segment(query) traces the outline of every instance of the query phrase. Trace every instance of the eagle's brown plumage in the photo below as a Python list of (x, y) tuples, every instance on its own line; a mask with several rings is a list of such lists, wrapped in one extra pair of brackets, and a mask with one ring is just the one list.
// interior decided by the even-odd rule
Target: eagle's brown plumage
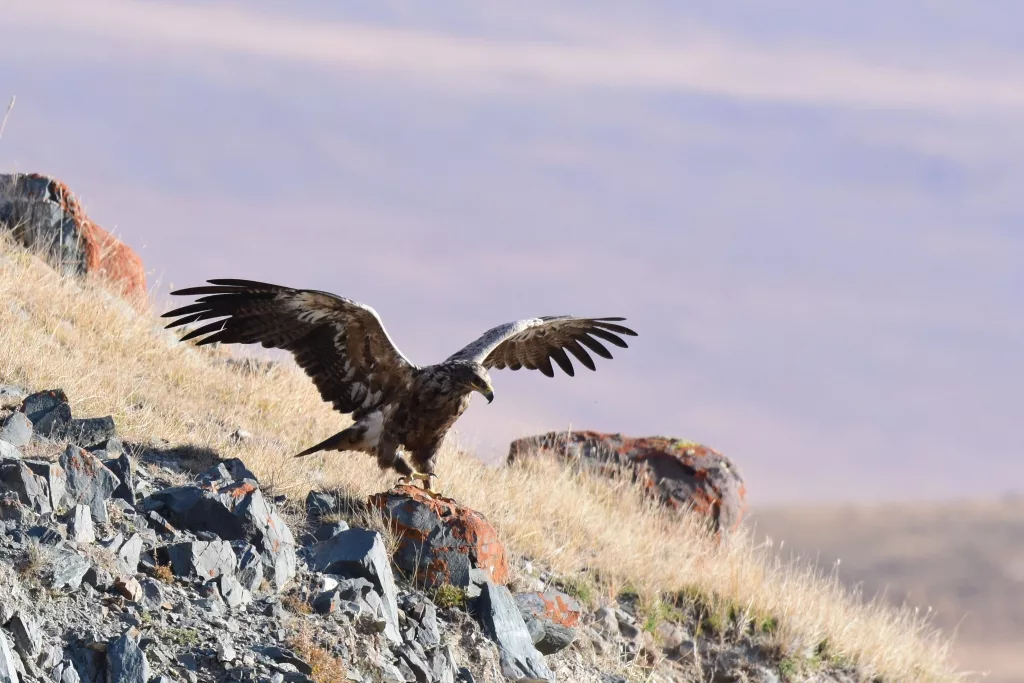
[[(474, 390), (493, 400), (488, 368), (535, 369), (550, 377), (554, 375), (553, 362), (570, 376), (575, 374), (568, 353), (590, 370), (596, 369), (590, 352), (608, 359), (612, 357), (603, 342), (625, 348), (624, 336), (636, 336), (636, 332), (617, 324), (624, 318), (581, 318), (573, 316), (552, 316), (520, 320), (495, 327), (441, 363), (422, 367), (413, 364), (392, 342), (376, 312), (368, 306), (327, 292), (297, 289), (246, 280), (218, 279), (208, 281), (210, 285), (174, 291), (174, 295), (200, 295), (194, 303), (163, 314), (176, 319), (167, 328), (212, 320), (182, 337), (182, 341), (199, 338), (197, 344), (223, 343), (260, 344), (265, 347), (288, 350), (318, 388), (321, 397), (339, 411), (352, 414), (354, 425), (299, 454), (301, 456), (324, 450), (354, 450), (374, 454), (382, 468), (393, 468), (403, 476), (424, 479), (428, 488), (433, 477), (436, 454), (447, 432), (468, 406)], [(401, 446), (410, 454), (412, 466), (398, 453)]]

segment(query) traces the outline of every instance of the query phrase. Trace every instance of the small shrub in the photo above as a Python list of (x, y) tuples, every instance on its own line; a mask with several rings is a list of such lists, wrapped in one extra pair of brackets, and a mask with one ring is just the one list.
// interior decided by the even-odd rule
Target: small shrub
[(434, 591), (433, 600), (436, 606), (442, 608), (464, 608), (466, 604), (466, 596), (465, 592), (462, 588), (449, 584), (443, 584)]

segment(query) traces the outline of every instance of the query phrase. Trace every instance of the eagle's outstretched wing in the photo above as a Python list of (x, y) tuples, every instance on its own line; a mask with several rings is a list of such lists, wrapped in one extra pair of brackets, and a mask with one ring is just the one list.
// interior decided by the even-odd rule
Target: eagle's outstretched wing
[(315, 384), (323, 398), (341, 412), (364, 414), (389, 403), (407, 387), (415, 366), (394, 345), (376, 312), (368, 306), (327, 292), (294, 289), (276, 285), (237, 279), (208, 280), (211, 285), (178, 290), (174, 295), (202, 295), (192, 304), (165, 313), (162, 317), (177, 317), (167, 328), (220, 318), (186, 334), (182, 341), (206, 335), (196, 344), (225, 343), (260, 344), (264, 347), (288, 350)]
[(478, 339), (451, 356), (448, 360), (473, 360), (488, 368), (537, 369), (550, 378), (554, 375), (552, 360), (570, 376), (574, 376), (574, 368), (566, 352), (570, 353), (583, 365), (591, 370), (595, 370), (595, 364), (588, 351), (608, 359), (613, 357), (602, 340), (624, 349), (628, 346), (621, 336), (638, 336), (635, 331), (615, 323), (625, 320), (619, 317), (595, 318), (583, 318), (572, 316), (547, 316), (511, 322), (488, 330)]

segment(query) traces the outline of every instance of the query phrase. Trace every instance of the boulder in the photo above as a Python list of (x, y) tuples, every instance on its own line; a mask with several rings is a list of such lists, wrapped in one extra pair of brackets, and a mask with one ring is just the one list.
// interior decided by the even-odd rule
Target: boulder
[(397, 567), (415, 581), (429, 588), (447, 584), (468, 588), (472, 582), (472, 570), (479, 569), (486, 573), (494, 583), (506, 583), (509, 578), (509, 568), (505, 550), (494, 528), (482, 514), (461, 505), (449, 498), (432, 497), (418, 486), (398, 486), (387, 492), (371, 496), (369, 504), (382, 510), (400, 541), (393, 559)]
[(134, 251), (90, 220), (76, 198), (64, 184), (52, 178), (37, 174), (0, 174), (0, 228), (8, 231), (16, 241), (40, 254), (51, 266), (63, 273), (76, 276), (96, 274), (127, 299), (140, 304), (146, 299), (146, 281), (143, 263)]
[(498, 647), (501, 667), (503, 675), (510, 680), (532, 683), (554, 682), (554, 675), (545, 662), (543, 655), (536, 649), (521, 613), (511, 594), (505, 586), (497, 585), (489, 582), (484, 586), (480, 596), (475, 603), (474, 609), (480, 622)]
[(575, 640), (576, 634), (575, 627), (579, 625), (585, 610), (575, 599), (568, 595), (554, 590), (541, 592), (531, 592), (515, 594), (514, 599), (522, 615), (536, 647), (542, 654), (552, 654), (565, 648)]
[(636, 438), (590, 431), (575, 432), (555, 432), (515, 440), (510, 446), (507, 462), (511, 464), (523, 458), (540, 454), (566, 460), (575, 466), (611, 476), (627, 476), (660, 499), (665, 505), (675, 508), (690, 508), (706, 516), (717, 530), (731, 531), (737, 528), (746, 510), (746, 491), (743, 479), (735, 465), (725, 456), (710, 447), (669, 437), (646, 437)]
[(69, 445), (59, 459), (59, 463), (64, 472), (66, 482), (65, 505), (85, 504), (89, 506), (96, 522), (107, 522), (106, 502), (120, 483), (116, 476), (93, 454), (77, 446)]
[(8, 625), (13, 635), (16, 648), (23, 658), (34, 661), (42, 651), (43, 645), (43, 639), (42, 632), (36, 618), (18, 611)]
[(310, 548), (313, 570), (353, 578), (363, 578), (370, 582), (383, 601), (384, 613), (387, 623), (384, 633), (393, 642), (402, 643), (398, 628), (397, 590), (389, 560), (380, 533), (363, 529), (350, 529)]

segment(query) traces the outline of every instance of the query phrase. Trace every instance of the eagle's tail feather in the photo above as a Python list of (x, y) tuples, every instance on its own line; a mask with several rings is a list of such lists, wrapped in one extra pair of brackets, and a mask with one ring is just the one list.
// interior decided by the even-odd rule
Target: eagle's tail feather
[(356, 424), (295, 455), (296, 458), (305, 456), (322, 451), (335, 450), (339, 451), (352, 450), (363, 450), (369, 445), (365, 443), (365, 437), (367, 430), (364, 425)]

